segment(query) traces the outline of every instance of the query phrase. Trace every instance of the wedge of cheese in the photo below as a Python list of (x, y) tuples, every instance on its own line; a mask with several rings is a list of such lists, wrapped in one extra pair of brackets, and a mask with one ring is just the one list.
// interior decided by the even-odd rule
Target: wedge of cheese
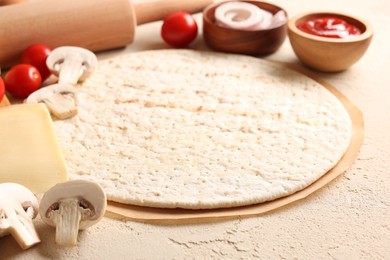
[(57, 183), (67, 181), (68, 177), (65, 161), (54, 131), (50, 115), (46, 107), (42, 104), (19, 104), (0, 108), (0, 183), (5, 182), (13, 182), (21, 184), (25, 186), (35, 193), (40, 193), (44, 192)]

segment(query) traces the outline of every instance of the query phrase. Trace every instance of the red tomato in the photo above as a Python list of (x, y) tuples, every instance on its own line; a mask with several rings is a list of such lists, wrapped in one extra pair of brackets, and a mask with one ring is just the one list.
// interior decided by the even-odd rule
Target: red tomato
[(22, 54), (20, 59), (20, 63), (29, 64), (30, 64), (37, 68), (41, 75), (42, 79), (42, 81), (46, 80), (51, 74), (50, 70), (47, 68), (46, 63), (47, 56), (49, 55), (51, 51), (50, 48), (44, 45), (40, 44), (33, 44), (26, 48)]
[(3, 79), (0, 77), (0, 102), (2, 101), (5, 93), (5, 87)]
[(176, 12), (166, 17), (163, 23), (161, 31), (161, 35), (165, 42), (174, 47), (178, 48), (185, 47), (188, 45), (196, 38), (198, 30), (197, 24), (193, 16), (185, 12)]
[(20, 64), (13, 67), (9, 70), (5, 76), (4, 81), (6, 90), (10, 93), (17, 98), (26, 98), (40, 87), (42, 80), (41, 76), (38, 70), (34, 66), (27, 64)]

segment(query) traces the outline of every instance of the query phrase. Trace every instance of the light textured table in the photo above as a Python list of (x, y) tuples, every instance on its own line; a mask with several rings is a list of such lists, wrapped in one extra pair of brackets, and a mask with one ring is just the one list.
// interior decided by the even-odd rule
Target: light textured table
[[(274, 2), (286, 9), (291, 16), (301, 12), (319, 10), (327, 10), (343, 12), (362, 17), (371, 22), (374, 28), (374, 38), (372, 44), (363, 59), (347, 71), (336, 74), (316, 74), (332, 84), (362, 110), (365, 118), (365, 141), (356, 161), (347, 172), (316, 193), (303, 200), (268, 214), (256, 217), (237, 219), (222, 222), (185, 225), (169, 225), (163, 226), (116, 220), (108, 217), (95, 226), (79, 234), (78, 247), (66, 248), (56, 246), (54, 242), (54, 230), (42, 224), (39, 218), (35, 221), (42, 243), (23, 252), (11, 237), (0, 238), (0, 259), (135, 259), (249, 259), (257, 257), (270, 259), (390, 259), (390, 71), (390, 2), (386, 0), (353, 0), (337, 1), (302, 0), (298, 1), (280, 0)], [(159, 49), (167, 47), (159, 37), (161, 22), (139, 26), (134, 44), (125, 49), (101, 54), (100, 58), (111, 55), (148, 49)], [(297, 62), (287, 39), (281, 49), (276, 53), (265, 58), (293, 63)], [(205, 49), (201, 34), (194, 45), (194, 49)], [(195, 16), (200, 21), (201, 15)]]

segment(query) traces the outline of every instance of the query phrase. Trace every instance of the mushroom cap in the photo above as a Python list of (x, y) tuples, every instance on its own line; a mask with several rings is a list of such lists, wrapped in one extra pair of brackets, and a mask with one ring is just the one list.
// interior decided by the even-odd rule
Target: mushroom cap
[(83, 71), (78, 81), (83, 81), (91, 75), (95, 68), (98, 62), (95, 54), (91, 51), (87, 49), (79, 47), (73, 46), (61, 46), (63, 47), (58, 47), (51, 51), (49, 55), (46, 60), (46, 64), (49, 69), (54, 75), (59, 76), (61, 64), (67, 59), (71, 59), (74, 62), (76, 62), (83, 66)]
[(20, 204), (25, 210), (30, 207), (34, 208), (33, 209), (33, 213), (32, 218), (35, 218), (38, 213), (39, 203), (38, 204), (38, 199), (36, 197), (29, 189), (22, 185), (17, 183), (1, 183), (0, 186), (0, 190), (1, 196), (5, 195), (5, 196), (9, 197), (10, 200), (13, 200)]
[(86, 228), (98, 222), (104, 215), (107, 204), (106, 195), (104, 191), (100, 185), (94, 182), (85, 180), (73, 180), (66, 182), (57, 184), (47, 191), (43, 196), (40, 202), (39, 213), (43, 221), (50, 226), (54, 226), (56, 225), (48, 215), (50, 211), (55, 209), (60, 201), (64, 199), (75, 198), (81, 202), (80, 207), (85, 207), (85, 201), (91, 208), (92, 214), (86, 218), (81, 220), (80, 225), (80, 229)]

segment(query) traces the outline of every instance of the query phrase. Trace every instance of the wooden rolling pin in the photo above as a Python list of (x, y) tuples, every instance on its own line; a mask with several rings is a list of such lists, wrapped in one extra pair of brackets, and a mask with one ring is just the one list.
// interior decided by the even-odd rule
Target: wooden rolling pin
[(136, 27), (138, 25), (163, 19), (173, 11), (185, 11), (191, 13), (199, 12), (213, 0), (198, 0), (194, 1), (176, 0), (140, 0), (136, 1), (126, 0), (68, 0), (64, 1), (54, 0), (41, 0), (0, 7), (0, 67), (5, 68), (9, 67), (17, 62), (22, 51), (31, 44), (36, 43), (44, 44), (52, 48), (65, 45), (80, 46), (95, 51), (101, 51), (125, 46), (133, 41)]
[(0, 0), (0, 5), (4, 5), (15, 4), (22, 3), (27, 1), (29, 0)]

